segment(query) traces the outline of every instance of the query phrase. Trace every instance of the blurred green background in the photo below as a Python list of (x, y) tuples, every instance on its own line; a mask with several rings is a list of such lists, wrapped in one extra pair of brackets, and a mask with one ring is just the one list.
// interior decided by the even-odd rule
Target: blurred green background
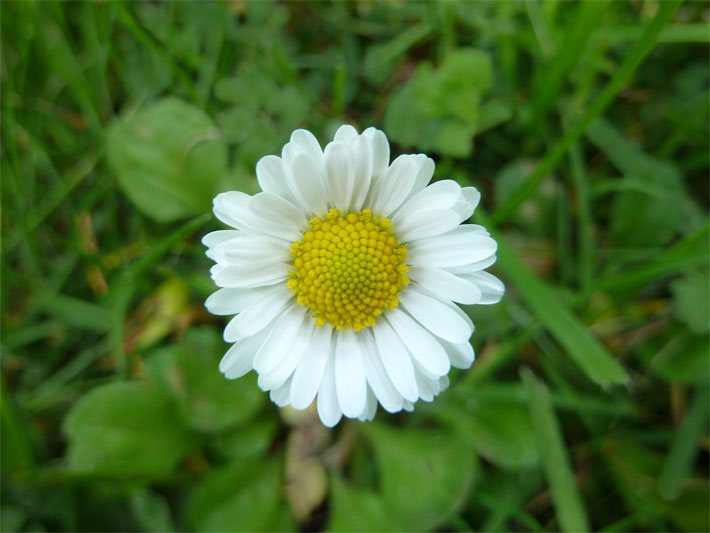
[[(708, 278), (709, 13), (706, 2), (415, 2), (1, 2), (2, 34), (2, 484), (1, 531), (480, 530), (708, 531), (708, 334), (710, 290)], [(219, 226), (210, 213), (211, 197), (223, 190), (257, 191), (253, 165), (263, 154), (278, 153), (293, 129), (305, 126), (324, 143), (342, 122), (383, 128), (393, 143), (393, 154), (425, 151), (437, 160), (435, 179), (450, 178), (480, 188), (484, 202), (473, 220), (490, 228), (500, 243), (497, 273), (509, 289), (501, 304), (466, 308), (478, 328), (472, 339), (478, 357), (471, 370), (451, 372), (451, 387), (432, 404), (419, 403), (413, 414), (378, 414), (374, 423), (343, 422), (334, 431), (322, 428), (312, 413), (278, 410), (258, 388), (253, 374), (232, 383), (218, 373), (224, 320), (207, 314), (202, 302), (213, 289), (200, 237)]]

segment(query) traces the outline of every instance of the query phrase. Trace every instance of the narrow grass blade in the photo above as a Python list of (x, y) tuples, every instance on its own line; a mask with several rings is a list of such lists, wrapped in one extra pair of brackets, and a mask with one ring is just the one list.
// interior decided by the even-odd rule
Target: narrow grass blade
[[(627, 373), (601, 343), (592, 336), (587, 328), (569, 309), (554, 290), (532, 272), (517, 258), (512, 250), (500, 236), (494, 236), (498, 242), (498, 265), (508, 280), (518, 290), (528, 306), (548, 330), (566, 350), (566, 352), (592, 380), (602, 385), (609, 385), (615, 383), (622, 383), (628, 380)], [(478, 211), (477, 216), (489, 228), (485, 215)]]
[(695, 393), (692, 403), (674, 437), (659, 480), (659, 490), (665, 499), (674, 499), (679, 496), (682, 481), (691, 474), (694, 459), (699, 450), (700, 441), (706, 429), (708, 418), (708, 411), (710, 399), (708, 388), (703, 388)]
[(526, 388), (540, 456), (551, 493), (561, 530), (574, 532), (589, 531), (589, 526), (584, 507), (576, 486), (575, 480), (559, 426), (551, 404), (548, 390), (543, 383), (537, 380), (531, 371), (525, 367), (520, 373)]
[(680, 5), (681, 1), (668, 1), (660, 4), (657, 14), (647, 25), (639, 41), (626, 57), (623, 63), (595, 100), (588, 106), (586, 111), (575, 124), (572, 128), (567, 130), (563, 136), (540, 162), (536, 168), (493, 214), (493, 223), (498, 224), (509, 218), (518, 208), (536, 189), (543, 180), (555, 168), (569, 148), (583, 133), (587, 128), (608, 106), (629, 81), (640, 64), (654, 47), (662, 30)]

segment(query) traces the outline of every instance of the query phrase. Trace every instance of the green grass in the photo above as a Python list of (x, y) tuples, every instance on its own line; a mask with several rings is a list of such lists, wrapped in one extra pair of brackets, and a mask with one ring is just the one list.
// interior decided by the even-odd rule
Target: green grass
[[(705, 531), (710, 529), (708, 468), (709, 288), (708, 154), (710, 107), (707, 10), (702, 2), (266, 2), (6, 2), (1, 2), (0, 176), (2, 239), (0, 531), (428, 530), (482, 531)], [(451, 373), (451, 387), (434, 402), (394, 416), (380, 411), (373, 425), (347, 421), (333, 431), (323, 430), (310, 413), (298, 415), (274, 407), (250, 375), (231, 383), (218, 374), (224, 320), (204, 311), (203, 300), (214, 290), (200, 237), (219, 226), (210, 212), (210, 198), (224, 190), (258, 191), (253, 169), (260, 156), (278, 152), (294, 128), (305, 127), (325, 141), (342, 122), (383, 128), (392, 142), (392, 154), (426, 152), (437, 160), (435, 179), (451, 178), (482, 191), (482, 205), (475, 218), (499, 240), (498, 263), (490, 270), (506, 283), (506, 297), (494, 307), (465, 307), (477, 326), (472, 341), (478, 358), (470, 370)]]

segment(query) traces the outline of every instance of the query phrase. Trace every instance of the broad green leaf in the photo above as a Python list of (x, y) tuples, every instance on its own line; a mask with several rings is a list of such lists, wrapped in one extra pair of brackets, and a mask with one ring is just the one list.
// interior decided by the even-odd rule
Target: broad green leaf
[(111, 476), (136, 476), (159, 478), (169, 474), (177, 462), (194, 444), (194, 438), (182, 423), (168, 395), (153, 384), (141, 382), (121, 382), (97, 387), (82, 397), (72, 408), (65, 419), (63, 428), (69, 443), (67, 456), (69, 469), (80, 473)]
[(671, 339), (650, 361), (650, 368), (658, 375), (667, 380), (676, 380), (689, 384), (708, 382), (710, 374), (710, 359), (708, 355), (710, 348), (707, 336), (693, 335), (687, 332), (682, 332)]
[(521, 373), (526, 387), (530, 404), (530, 411), (534, 424), (536, 439), (540, 456), (551, 492), (560, 525), (564, 531), (577, 532), (590, 530), (583, 504), (577, 489), (576, 484), (559, 425), (551, 404), (548, 390), (542, 383), (538, 381), (529, 369), (524, 369)]
[(331, 516), (328, 529), (332, 531), (355, 532), (386, 531), (391, 519), (379, 495), (371, 490), (353, 486), (334, 473), (331, 477)]
[(614, 196), (612, 204), (612, 221), (610, 232), (615, 242), (622, 246), (662, 246), (670, 240), (683, 222), (683, 210), (685, 199), (681, 175), (672, 164), (654, 159), (642, 152), (638, 146), (622, 137), (610, 123), (601, 118), (589, 126), (586, 133), (588, 138), (607, 153), (614, 164), (625, 174), (620, 183), (621, 187), (628, 182), (631, 186), (625, 187)]
[(692, 331), (699, 334), (706, 333), (710, 327), (710, 277), (707, 270), (696, 270), (688, 272), (683, 278), (671, 282), (671, 288), (674, 298), (674, 310), (677, 318), (689, 326)]
[(285, 502), (282, 497), (282, 482), (279, 462), (273, 459), (266, 461), (252, 461), (233, 463), (211, 472), (199, 482), (190, 495), (187, 508), (190, 519), (195, 528), (200, 532), (257, 531), (280, 531), (295, 530), (293, 521), (289, 516)]
[(228, 380), (219, 372), (218, 365), (223, 354), (228, 349), (217, 332), (211, 328), (194, 328), (187, 332), (183, 342), (158, 350), (148, 358), (147, 367), (150, 376), (169, 390), (186, 423), (195, 430), (210, 432), (216, 432), (250, 419), (261, 407), (265, 400), (265, 394), (257, 387), (254, 373), (237, 380)]
[(216, 448), (224, 457), (232, 459), (254, 459), (263, 456), (269, 449), (279, 429), (277, 419), (270, 417), (259, 417), (252, 419), (249, 423), (230, 430), (229, 432), (220, 434), (214, 442)]
[[(533, 273), (516, 256), (504, 240), (497, 238), (498, 244), (498, 265), (512, 285), (518, 290), (528, 306), (538, 317), (544, 325), (565, 348), (567, 353), (592, 380), (602, 385), (626, 382), (628, 377), (624, 369), (604, 347), (572, 313), (564, 302), (551, 287)], [(479, 212), (477, 216), (485, 222), (487, 218)]]
[(213, 197), (219, 190), (221, 181), (226, 171), (227, 155), (226, 144), (209, 117), (200, 110), (176, 98), (168, 98), (132, 113), (125, 114), (111, 125), (107, 137), (109, 163), (123, 190), (132, 202), (145, 214), (159, 221), (171, 221), (208, 211)]
[(154, 531), (167, 532), (174, 531), (175, 529), (169, 507), (166, 500), (163, 496), (144, 488), (135, 491), (130, 497), (130, 503), (133, 514), (139, 525), (147, 532)]
[(450, 433), (441, 430), (435, 431), (404, 430), (376, 424), (369, 424), (363, 428), (370, 439), (374, 448), (380, 475), (380, 497), (390, 524), (382, 529), (411, 531), (432, 529), (439, 525), (464, 502), (474, 480), (476, 468), (475, 455), (470, 447)]
[[(514, 470), (538, 465), (538, 454), (534, 439), (533, 426), (528, 409), (517, 398), (496, 396), (484, 397), (477, 394), (479, 387), (469, 381), (468, 386), (463, 383), (454, 388), (432, 408), (432, 414), (444, 421), (483, 457), (502, 468)], [(506, 391), (516, 395), (517, 391), (506, 388)]]

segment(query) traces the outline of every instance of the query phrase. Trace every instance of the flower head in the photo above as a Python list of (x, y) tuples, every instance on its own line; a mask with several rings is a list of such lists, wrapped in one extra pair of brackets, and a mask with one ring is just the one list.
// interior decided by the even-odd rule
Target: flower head
[(206, 300), (207, 310), (218, 315), (237, 315), (225, 326), (224, 339), (232, 344), (219, 365), (226, 378), (235, 379), (254, 369), (259, 374), (258, 383), (277, 405), (305, 409), (316, 399), (319, 416), (326, 426), (336, 425), (343, 416), (371, 420), (379, 402), (386, 411), (412, 410), (416, 400), (430, 401), (447, 386), (450, 367), (469, 368), (475, 356), (469, 340), (474, 328), (470, 319), (454, 302), (465, 304), (493, 304), (505, 293), (501, 281), (483, 270), (495, 262), (496, 243), (481, 225), (461, 224), (470, 218), (481, 197), (477, 190), (446, 179), (430, 185), (435, 163), (425, 155), (402, 155), (389, 164), (389, 145), (384, 133), (371, 127), (360, 134), (352, 126), (343, 125), (323, 151), (311, 132), (296, 129), (279, 157), (271, 155), (260, 159), (255, 170), (262, 192), (252, 196), (239, 192), (222, 193), (213, 200), (216, 217), (235, 229), (215, 231), (203, 237), (208, 256), (216, 262), (210, 273), (219, 289)]

